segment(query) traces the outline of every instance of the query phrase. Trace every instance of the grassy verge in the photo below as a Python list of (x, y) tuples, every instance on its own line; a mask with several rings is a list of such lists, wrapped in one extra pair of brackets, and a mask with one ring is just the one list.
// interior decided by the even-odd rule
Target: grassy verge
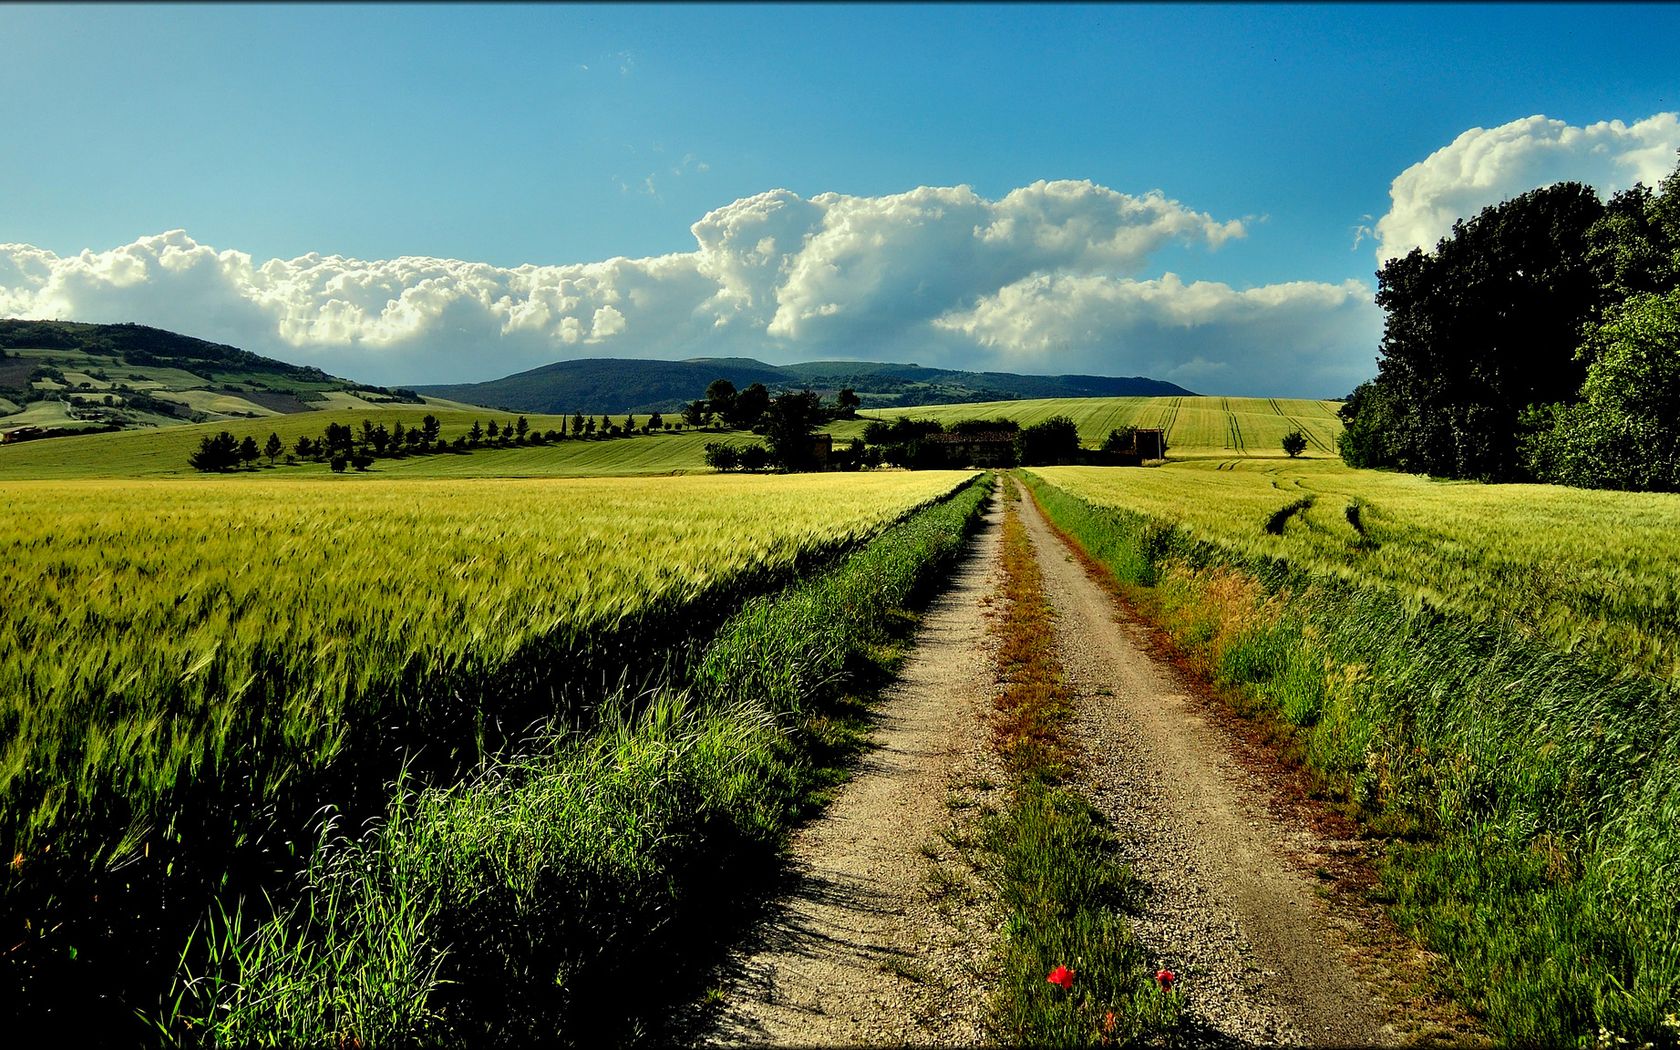
[(297, 1045), (427, 1043), (622, 1042), (665, 1037), (664, 1019), (743, 915), (743, 904), (771, 875), (787, 830), (837, 776), (833, 763), (856, 737), (847, 712), (911, 619), (901, 611), (919, 603), (958, 555), (991, 483), (981, 480), (883, 533), (827, 574), (750, 602), (728, 620), (684, 677), (645, 695), (618, 698), (591, 732), (550, 730), (513, 759), (495, 761), (464, 783), (400, 794), (387, 819), (357, 837), (326, 832), (307, 870), (307, 890), (295, 905), (248, 929), (238, 912), (203, 925), (160, 1027), (182, 1041)]
[[(983, 843), (993, 855), (1005, 921), (1001, 946), (1003, 978), (993, 1006), (997, 1035), (1005, 1045), (1084, 1045), (1132, 1042), (1173, 1025), (1181, 1006), (1180, 996), (1157, 987), (1153, 969), (1122, 914), (1134, 903), (1135, 886), (1128, 870), (1117, 860), (1114, 834), (1103, 817), (1067, 782), (1079, 758), (1063, 726), (1073, 709), (1051, 645), (1052, 614), (1029, 539), (1012, 502), (1007, 505), (1002, 542), (1004, 581), (998, 664), (1002, 687), (993, 724), (995, 745), (1013, 782), (1012, 801), (988, 826)], [(1071, 983), (1063, 986), (1049, 979), (1059, 966), (1072, 970)]]
[(1503, 629), (1360, 583), (1305, 571), (1284, 559), (1249, 556), (1143, 514), (1093, 505), (1028, 475), (1035, 496), (1054, 522), (1111, 571), (1131, 601), (1164, 628), (1245, 713), (1279, 724), (1324, 791), (1387, 842), (1381, 893), (1402, 925), (1450, 961), (1440, 980), (1503, 1040), (1520, 1044), (1677, 1043), (1680, 1006), (1680, 697), (1671, 686), (1637, 674), (1611, 675)]

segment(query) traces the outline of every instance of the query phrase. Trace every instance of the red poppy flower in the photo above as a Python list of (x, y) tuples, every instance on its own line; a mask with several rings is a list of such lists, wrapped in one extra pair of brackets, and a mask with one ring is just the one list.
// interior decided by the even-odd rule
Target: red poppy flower
[(1071, 990), (1074, 979), (1074, 971), (1059, 965), (1048, 974), (1047, 982), (1061, 987), (1065, 990)]
[(1166, 991), (1170, 991), (1176, 979), (1176, 975), (1173, 971), (1166, 969), (1162, 969), (1157, 972), (1155, 978), (1159, 986)]

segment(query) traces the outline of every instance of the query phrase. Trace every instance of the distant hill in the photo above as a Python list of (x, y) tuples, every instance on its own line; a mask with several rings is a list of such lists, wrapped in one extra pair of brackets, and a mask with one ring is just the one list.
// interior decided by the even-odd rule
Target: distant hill
[(430, 396), (524, 412), (666, 412), (679, 409), (687, 402), (702, 396), (709, 382), (723, 377), (740, 389), (757, 381), (775, 391), (809, 387), (829, 397), (842, 387), (852, 387), (866, 409), (1039, 398), (1137, 396), (1193, 396), (1192, 392), (1171, 383), (1147, 378), (1076, 375), (1048, 376), (926, 368), (915, 364), (832, 361), (777, 366), (746, 358), (700, 358), (677, 361), (625, 359), (587, 359), (564, 361), (482, 383), (419, 386), (415, 389)]
[(92, 324), (57, 321), (0, 320), (0, 430), (13, 440), (88, 431), (133, 429), (279, 415), (323, 409), (425, 404), (425, 399), (413, 391), (369, 386), (334, 377), (314, 367), (292, 365), (233, 347), (136, 324)]

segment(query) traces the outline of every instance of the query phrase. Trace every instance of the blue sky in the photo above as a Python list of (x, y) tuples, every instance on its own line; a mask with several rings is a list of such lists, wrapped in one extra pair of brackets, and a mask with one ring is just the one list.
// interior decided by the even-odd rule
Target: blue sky
[[(739, 351), (768, 359), (869, 356), (1028, 371), (1158, 371), (1181, 366), (1215, 392), (1245, 392), (1287, 357), (1234, 357), (1244, 339), (1317, 339), (1309, 377), (1278, 393), (1335, 394), (1371, 362), (1381, 318), (1369, 305), (1378, 243), (1354, 236), (1395, 209), (1394, 180), (1468, 133), (1544, 115), (1557, 143), (1506, 162), (1483, 150), (1483, 192), (1519, 192), (1541, 175), (1621, 180), (1675, 167), (1666, 123), (1570, 139), (1571, 130), (1674, 113), (1680, 75), (1678, 6), (644, 6), (48, 6), (0, 5), (6, 162), (0, 165), (0, 242), (36, 248), (33, 263), (0, 264), (0, 305), (15, 313), (163, 322), (374, 380), (476, 379), (566, 356), (681, 356)], [(856, 243), (804, 266), (876, 267), (886, 276), (944, 288), (950, 301), (907, 313), (901, 297), (827, 287), (799, 314), (788, 281), (737, 289), (728, 323), (691, 325), (700, 298), (634, 312), (693, 277), (686, 271), (604, 276), (597, 263), (694, 252), (701, 217), (774, 190), (792, 191), (794, 208), (826, 194), (884, 203), (922, 188), (969, 187), (993, 222), (1011, 193), (1041, 182), (1087, 182), (1108, 192), (1077, 206), (1121, 209), (1150, 190), (1215, 223), (1240, 222), (1241, 236), (1184, 235), (1180, 223), (1144, 247), (983, 262), (973, 282), (948, 284), (951, 247), (875, 236), (894, 255), (873, 263)], [(473, 278), (397, 264), (332, 308), (331, 277), (312, 271), (310, 295), (277, 311), (286, 290), (204, 277), (185, 295), (158, 279), (160, 246), (139, 241), (178, 230), (175, 247), (248, 254), (254, 266), (316, 254), (385, 263), (423, 256), (491, 268), (566, 267), (544, 320), (490, 323), (451, 299), (405, 329), (387, 307), (416, 282)], [(1120, 287), (1172, 275), (1225, 288), (1226, 298), (1284, 285), (1365, 286), (1365, 306), (1327, 303), (1315, 331), (1296, 296), (1288, 325), (1253, 295), (1197, 348), (1192, 300), (1176, 300), (1172, 323), (1137, 310), (1179, 295), (1170, 286)], [(922, 225), (952, 210), (945, 200), (933, 208), (822, 206), (804, 232), (877, 222)], [(74, 255), (124, 248), (145, 255), (144, 278), (48, 276)], [(1490, 204), (1435, 172), (1407, 207)], [(799, 238), (781, 245), (782, 276), (799, 271)], [(1603, 153), (1667, 155), (1605, 170)], [(1545, 129), (1527, 126), (1505, 135), (1523, 148)]]

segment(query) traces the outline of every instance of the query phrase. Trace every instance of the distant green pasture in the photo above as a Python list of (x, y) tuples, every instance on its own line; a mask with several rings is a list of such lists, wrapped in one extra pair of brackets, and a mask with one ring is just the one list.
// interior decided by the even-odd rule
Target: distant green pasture
[(1338, 402), (1291, 399), (1203, 397), (1120, 397), (1112, 398), (1067, 398), (975, 403), (872, 410), (864, 415), (886, 419), (901, 417), (936, 419), (948, 425), (964, 419), (1009, 418), (1028, 426), (1062, 414), (1075, 420), (1083, 444), (1098, 447), (1111, 430), (1132, 426), (1165, 429), (1170, 458), (1200, 458), (1208, 456), (1281, 456), (1281, 437), (1298, 428), (1309, 441), (1304, 457), (1336, 457), (1335, 440), (1343, 426), (1336, 414)]
[[(438, 417), (447, 441), (468, 431), (474, 421), (509, 425), (518, 417), (516, 413), (447, 409), (434, 406), (368, 407), (361, 407), (33, 441), (0, 447), (0, 479), (51, 479), (193, 475), (187, 459), (204, 436), (226, 430), (241, 438), (249, 434), (261, 445), (269, 433), (278, 433), (289, 452), (299, 436), (320, 436), (331, 422), (360, 430), (363, 419), (392, 428), (400, 421), (405, 428), (416, 428), (427, 413)], [(610, 439), (567, 439), (555, 445), (478, 449), (466, 454), (442, 453), (398, 459), (378, 459), (368, 473), (402, 477), (512, 477), (641, 475), (705, 470), (704, 445), (715, 440), (738, 444), (762, 440), (749, 432), (683, 431)], [(266, 457), (259, 461), (265, 476), (316, 474), (329, 468), (310, 460), (288, 468), (282, 455), (279, 466), (269, 471)], [(570, 416), (526, 415), (534, 430), (570, 429)], [(863, 421), (841, 421), (828, 427), (838, 444), (862, 433)], [(64, 423), (63, 406), (48, 401), (59, 413), (45, 422)], [(21, 416), (7, 416), (6, 426), (20, 425)], [(610, 418), (621, 424), (622, 414)]]

